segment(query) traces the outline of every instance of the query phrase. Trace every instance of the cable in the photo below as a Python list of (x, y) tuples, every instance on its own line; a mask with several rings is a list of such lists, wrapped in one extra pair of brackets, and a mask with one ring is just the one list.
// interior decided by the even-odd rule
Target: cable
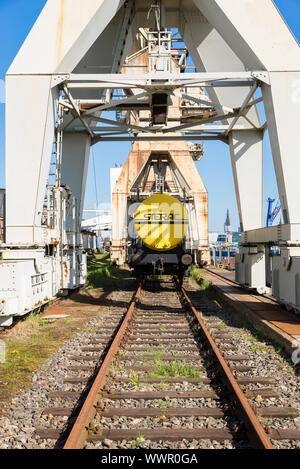
[(161, 30), (160, 19), (161, 21), (161, 3), (157, 0), (156, 3), (151, 5), (147, 15), (147, 19), (149, 22), (150, 15), (152, 10), (154, 10), (156, 25), (157, 32)]

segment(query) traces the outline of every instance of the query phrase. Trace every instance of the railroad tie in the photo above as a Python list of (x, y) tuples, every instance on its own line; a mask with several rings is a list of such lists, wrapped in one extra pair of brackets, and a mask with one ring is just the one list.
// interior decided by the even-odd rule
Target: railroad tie
[(205, 439), (218, 441), (233, 440), (233, 435), (228, 430), (222, 429), (194, 429), (190, 430), (185, 428), (179, 429), (153, 429), (142, 428), (138, 429), (128, 429), (124, 430), (120, 429), (114, 430), (101, 430), (96, 433), (89, 433), (87, 441), (100, 440), (108, 439), (113, 441), (130, 440), (136, 439), (142, 435), (144, 439), (155, 441), (179, 441), (183, 439), (190, 440), (198, 440)]

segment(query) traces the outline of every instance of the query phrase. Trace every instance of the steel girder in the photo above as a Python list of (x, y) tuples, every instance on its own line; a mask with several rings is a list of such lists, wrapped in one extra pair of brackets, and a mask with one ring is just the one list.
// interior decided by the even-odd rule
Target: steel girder
[[(271, 0), (193, 0), (184, 0), (181, 4), (164, 0), (164, 17), (167, 25), (179, 28), (200, 74), (185, 74), (187, 81), (194, 79), (195, 86), (205, 85), (215, 105), (232, 108), (234, 112), (216, 116), (227, 127), (224, 132), (230, 144), (241, 222), (244, 227), (255, 228), (259, 222), (260, 209), (252, 212), (244, 208), (248, 206), (247, 195), (241, 189), (245, 172), (251, 181), (252, 193), (258, 194), (255, 204), (261, 206), (261, 166), (262, 156), (260, 140), (266, 127), (261, 125), (256, 108), (257, 100), (252, 97), (252, 105), (245, 114), (243, 107), (251, 86), (261, 85), (278, 185), (285, 223), (297, 223), (299, 219), (297, 204), (299, 187), (297, 182), (298, 160), (294, 158), (294, 149), (299, 147), (299, 133), (296, 128), (299, 104), (300, 59), (299, 46)], [(54, 113), (57, 102), (57, 88), (65, 83), (73, 99), (102, 99), (104, 89), (128, 87), (145, 89), (151, 94), (150, 77), (134, 77), (136, 81), (120, 84), (124, 76), (105, 76), (102, 71), (111, 72), (115, 60), (105, 64), (111, 54), (111, 43), (117, 45), (125, 15), (121, 0), (92, 0), (87, 3), (82, 0), (52, 0), (48, 2), (7, 74), (7, 166), (8, 242), (40, 242), (38, 222), (54, 130)], [(128, 30), (124, 54), (129, 53), (137, 28), (145, 25), (146, 12), (141, 1), (135, 0), (136, 15)], [(12, 187), (16, 184), (21, 192), (27, 194), (21, 219), (18, 214)], [(243, 165), (237, 166), (238, 155), (234, 148), (243, 145), (246, 130), (250, 145), (244, 145)], [(173, 92), (176, 88), (175, 77), (160, 86)], [(19, 142), (14, 142), (14, 128), (24, 128)], [(89, 119), (84, 130), (93, 135), (95, 126)], [(118, 128), (116, 132), (127, 131), (144, 132), (141, 128)], [(177, 130), (192, 132), (194, 126), (178, 126)], [(167, 136), (174, 128), (154, 129)], [(81, 121), (75, 119), (68, 130), (73, 132)], [(194, 138), (215, 137), (201, 132)], [(39, 94), (39, 99), (31, 98), (31, 89)], [(204, 122), (198, 121), (195, 128)], [(141, 81), (146, 80), (143, 88)]]

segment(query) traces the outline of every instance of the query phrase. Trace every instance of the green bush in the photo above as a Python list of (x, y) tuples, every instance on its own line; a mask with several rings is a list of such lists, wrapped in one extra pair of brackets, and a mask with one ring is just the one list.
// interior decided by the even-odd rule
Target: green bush
[(100, 288), (104, 286), (109, 286), (113, 282), (125, 277), (128, 276), (128, 271), (111, 264), (110, 257), (108, 253), (104, 254), (97, 254), (89, 255), (87, 261), (87, 279), (89, 288)]
[(200, 286), (201, 290), (207, 290), (211, 285), (211, 281), (206, 278), (203, 278), (201, 274), (199, 269), (194, 266), (193, 267), (191, 271), (192, 275), (192, 277)]
[(103, 266), (103, 267), (92, 270), (88, 272), (87, 276), (88, 284), (94, 288), (97, 288), (101, 286), (104, 279), (110, 279), (112, 275), (111, 270), (111, 266)]

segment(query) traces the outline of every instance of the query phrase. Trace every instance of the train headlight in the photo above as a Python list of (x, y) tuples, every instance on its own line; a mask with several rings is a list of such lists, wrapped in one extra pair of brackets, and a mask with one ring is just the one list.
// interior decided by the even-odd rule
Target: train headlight
[(189, 254), (184, 254), (181, 259), (182, 264), (186, 266), (188, 266), (192, 264), (193, 260), (191, 255)]

